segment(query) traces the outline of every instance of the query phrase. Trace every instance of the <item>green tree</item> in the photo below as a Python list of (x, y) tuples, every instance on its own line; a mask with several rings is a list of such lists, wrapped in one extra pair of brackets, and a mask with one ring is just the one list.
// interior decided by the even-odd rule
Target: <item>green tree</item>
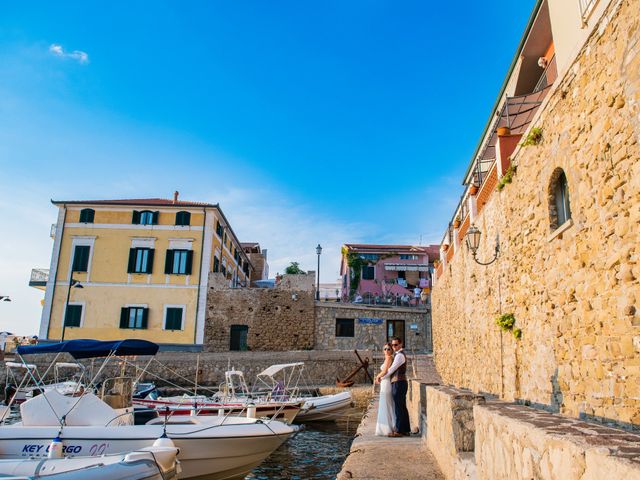
[(305, 274), (306, 272), (301, 269), (300, 270), (299, 263), (297, 262), (291, 262), (291, 263), (287, 268), (286, 266), (285, 273), (288, 274)]

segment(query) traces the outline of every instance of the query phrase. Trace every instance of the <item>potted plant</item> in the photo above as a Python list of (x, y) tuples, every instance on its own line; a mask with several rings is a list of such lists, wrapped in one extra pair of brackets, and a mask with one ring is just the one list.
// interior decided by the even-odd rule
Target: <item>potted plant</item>
[(511, 131), (509, 127), (503, 126), (504, 127), (499, 127), (497, 128), (497, 132), (498, 136), (507, 136), (511, 134)]
[(459, 227), (461, 223), (459, 216), (456, 216), (456, 217), (453, 222), (453, 226), (455, 229), (459, 228)]
[(477, 194), (478, 190), (478, 186), (474, 183), (472, 183), (469, 187), (469, 194), (473, 196)]

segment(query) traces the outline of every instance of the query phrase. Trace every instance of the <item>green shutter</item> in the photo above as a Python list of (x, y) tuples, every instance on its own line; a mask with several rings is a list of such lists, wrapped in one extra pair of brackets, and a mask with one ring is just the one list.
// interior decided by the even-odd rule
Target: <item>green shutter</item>
[(128, 328), (129, 312), (129, 308), (125, 307), (122, 307), (121, 309), (120, 324), (120, 328), (123, 329)]
[(128, 263), (127, 272), (130, 273), (134, 273), (135, 271), (135, 266), (137, 253), (137, 249), (135, 248), (130, 248), (129, 258)]
[(160, 211), (154, 211), (152, 214), (152, 225), (156, 225), (158, 224), (159, 212)]
[(165, 274), (172, 274), (173, 272), (174, 251), (172, 250), (168, 250), (166, 251), (165, 264)]
[(154, 249), (148, 249), (148, 255), (146, 269), (146, 273), (150, 274), (153, 270), (154, 253)]
[(140, 224), (140, 211), (134, 210), (132, 216), (132, 224)]
[(149, 308), (144, 308), (143, 311), (142, 322), (141, 329), (147, 329), (148, 321)]
[(193, 254), (193, 250), (188, 250), (187, 253), (185, 274), (187, 275), (191, 275), (192, 271)]

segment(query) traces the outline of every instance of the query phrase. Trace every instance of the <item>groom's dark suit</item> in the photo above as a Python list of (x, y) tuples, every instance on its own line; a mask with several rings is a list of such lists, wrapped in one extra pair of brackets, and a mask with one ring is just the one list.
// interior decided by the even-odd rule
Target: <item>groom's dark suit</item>
[(402, 434), (410, 434), (410, 427), (409, 416), (406, 404), (406, 397), (408, 388), (408, 384), (406, 374), (406, 357), (403, 350), (395, 352), (396, 356), (401, 355), (404, 361), (393, 373), (391, 378), (392, 394), (394, 404), (394, 408), (396, 420), (395, 427), (395, 432)]

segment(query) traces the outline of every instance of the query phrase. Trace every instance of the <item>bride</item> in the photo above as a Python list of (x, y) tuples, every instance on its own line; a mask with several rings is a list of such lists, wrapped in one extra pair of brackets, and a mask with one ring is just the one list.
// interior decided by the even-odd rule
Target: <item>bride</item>
[(378, 436), (387, 436), (394, 432), (395, 418), (394, 407), (392, 395), (390, 378), (385, 378), (393, 361), (393, 357), (392, 348), (390, 343), (386, 343), (383, 348), (385, 358), (381, 367), (381, 371), (376, 378), (376, 383), (380, 384), (379, 404), (376, 428), (375, 434)]

